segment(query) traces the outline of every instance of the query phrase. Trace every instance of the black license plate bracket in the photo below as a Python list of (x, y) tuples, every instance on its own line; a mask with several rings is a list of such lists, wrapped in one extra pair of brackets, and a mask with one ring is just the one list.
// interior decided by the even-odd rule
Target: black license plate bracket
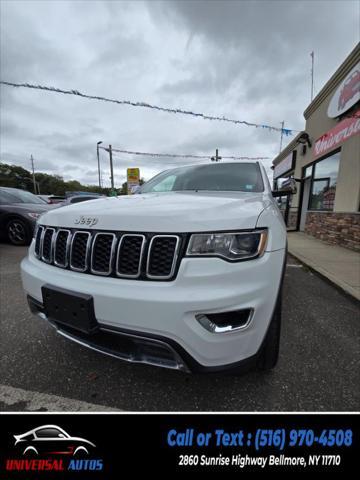
[(42, 293), (44, 308), (44, 312), (51, 321), (68, 326), (72, 328), (88, 334), (94, 333), (98, 328), (98, 323), (95, 316), (93, 296), (87, 294), (75, 292), (46, 284), (42, 289)]

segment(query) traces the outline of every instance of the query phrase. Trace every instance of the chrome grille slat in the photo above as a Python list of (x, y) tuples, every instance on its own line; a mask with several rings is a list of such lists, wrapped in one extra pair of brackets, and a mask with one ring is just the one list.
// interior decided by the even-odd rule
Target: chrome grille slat
[[(120, 240), (117, 251), (116, 266), (116, 275), (120, 277), (127, 278), (136, 278), (140, 277), (142, 260), (145, 244), (146, 239), (144, 235), (138, 234), (123, 234)], [(137, 248), (136, 252), (131, 258), (128, 253), (128, 249), (131, 248), (130, 242), (135, 239), (141, 240), (141, 244), (137, 246), (133, 244), (133, 248)], [(126, 266), (124, 260), (125, 256), (127, 261), (127, 265)]]
[(71, 240), (70, 251), (70, 268), (75, 271), (81, 272), (85, 272), (88, 268), (88, 264), (89, 254), (91, 239), (91, 233), (84, 231), (76, 231), (73, 235)]
[(138, 280), (170, 280), (175, 277), (181, 243), (181, 234), (122, 233), (118, 232), (78, 230), (55, 227), (51, 227), (40, 225), (37, 230), (35, 237), (35, 256), (40, 260), (64, 269), (90, 274)]
[[(150, 242), (148, 255), (146, 269), (146, 274), (149, 279), (156, 279), (169, 280), (173, 275), (175, 270), (179, 247), (180, 238), (176, 235), (154, 235)], [(164, 252), (159, 251), (159, 244), (161, 249), (165, 248), (169, 251), (165, 256)]]
[[(104, 233), (96, 233), (92, 244), (91, 257), (91, 272), (100, 275), (106, 276), (111, 274), (116, 242), (116, 235), (112, 233)], [(104, 243), (105, 237), (112, 241), (110, 242)], [(103, 241), (103, 245), (99, 245), (101, 241)], [(105, 265), (102, 267), (100, 266)]]
[(34, 249), (36, 257), (41, 257), (42, 243), (42, 236), (44, 231), (44, 227), (40, 226), (38, 226), (35, 238), (35, 249)]
[(50, 227), (47, 227), (44, 231), (42, 235), (42, 239), (41, 258), (44, 262), (51, 264), (52, 263), (53, 255), (53, 241), (54, 237), (55, 229)]
[(54, 240), (54, 264), (59, 267), (64, 268), (68, 267), (68, 262), (69, 250), (71, 239), (71, 231), (67, 229), (59, 229), (56, 233)]

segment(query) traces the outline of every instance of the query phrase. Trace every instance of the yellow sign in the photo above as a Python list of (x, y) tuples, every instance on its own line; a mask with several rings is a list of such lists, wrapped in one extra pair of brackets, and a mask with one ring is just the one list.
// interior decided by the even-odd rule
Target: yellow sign
[(128, 168), (127, 171), (127, 181), (131, 183), (139, 183), (140, 177), (140, 172), (139, 168)]
[(131, 194), (136, 187), (139, 186), (140, 182), (140, 172), (139, 168), (128, 168), (127, 171), (127, 190), (128, 194)]

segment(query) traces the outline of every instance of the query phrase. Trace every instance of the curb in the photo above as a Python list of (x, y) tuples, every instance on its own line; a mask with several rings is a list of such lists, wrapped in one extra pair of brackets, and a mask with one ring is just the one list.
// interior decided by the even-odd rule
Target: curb
[(293, 252), (289, 247), (288, 253), (295, 258), (302, 264), (309, 268), (312, 272), (316, 274), (335, 287), (351, 299), (357, 303), (360, 303), (360, 294), (352, 287), (346, 283), (340, 280), (329, 272), (321, 267), (310, 261), (305, 257), (298, 253)]

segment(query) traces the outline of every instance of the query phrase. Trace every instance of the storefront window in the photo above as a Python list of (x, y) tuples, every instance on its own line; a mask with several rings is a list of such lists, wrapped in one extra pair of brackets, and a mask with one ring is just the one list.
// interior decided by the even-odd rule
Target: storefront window
[(328, 210), (332, 211), (334, 206), (335, 196), (339, 165), (340, 157), (340, 152), (338, 152), (315, 164), (310, 199), (309, 210)]

